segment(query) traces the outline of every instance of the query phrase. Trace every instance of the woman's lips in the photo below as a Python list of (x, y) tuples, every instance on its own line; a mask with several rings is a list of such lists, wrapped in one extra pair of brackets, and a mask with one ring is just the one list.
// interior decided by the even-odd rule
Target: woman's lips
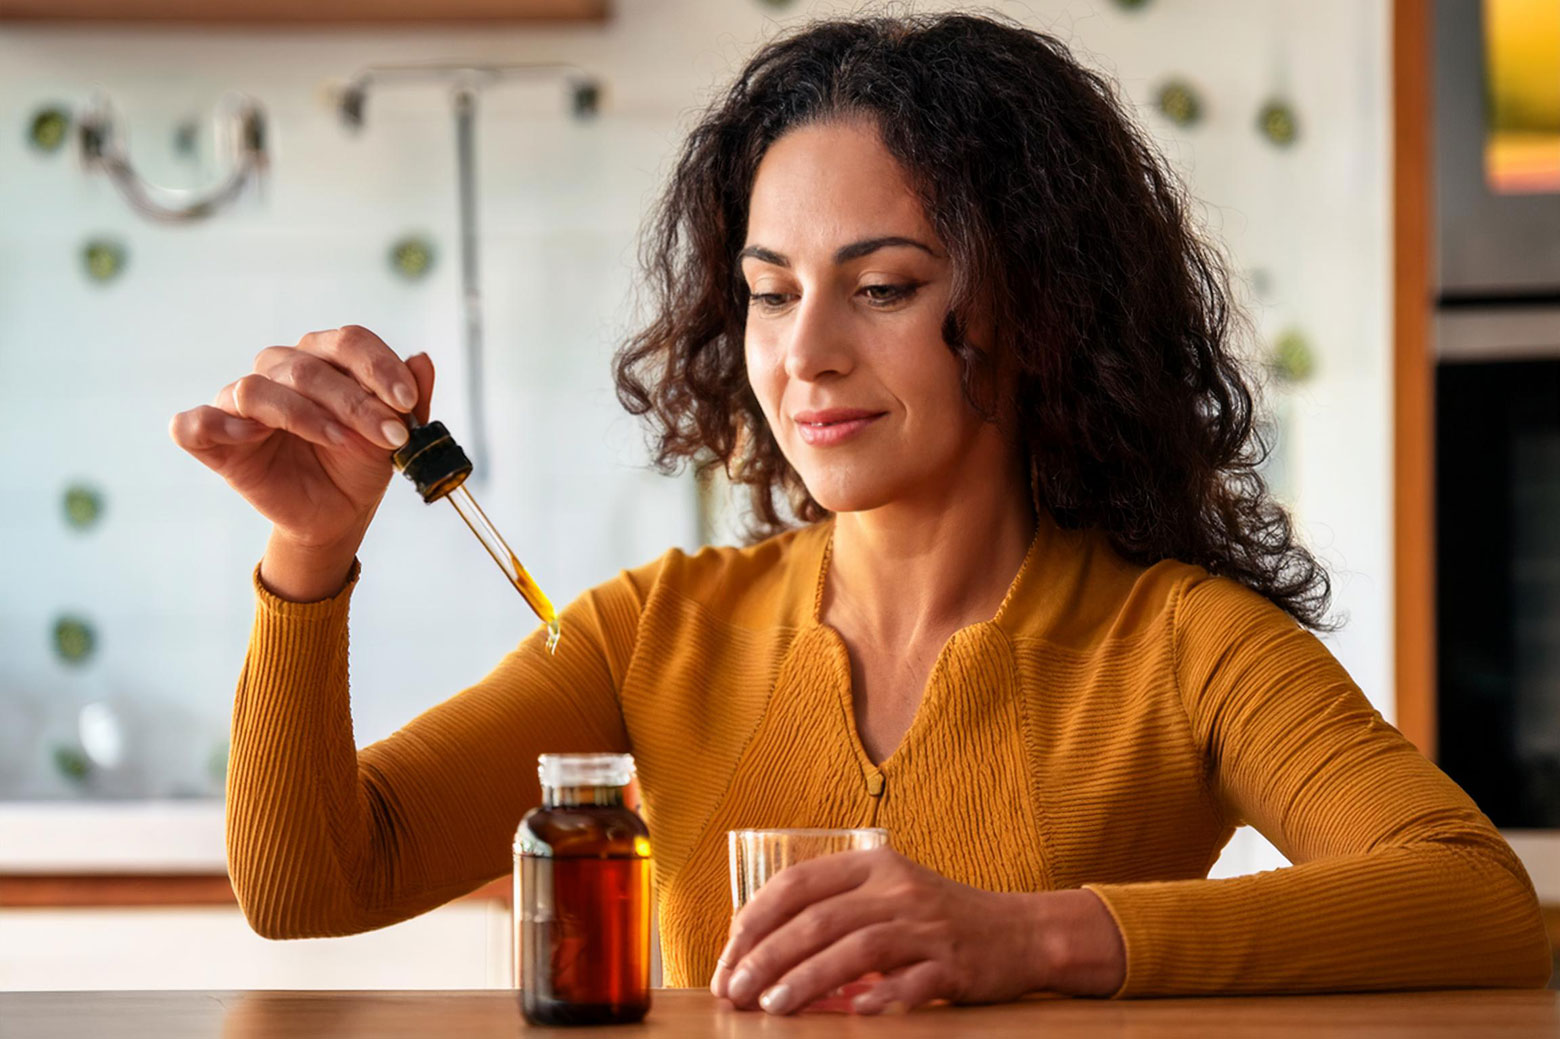
[(794, 418), (802, 440), (810, 446), (832, 446), (846, 441), (886, 414), (886, 412), (872, 412), (860, 409), (831, 409), (825, 411), (797, 413)]

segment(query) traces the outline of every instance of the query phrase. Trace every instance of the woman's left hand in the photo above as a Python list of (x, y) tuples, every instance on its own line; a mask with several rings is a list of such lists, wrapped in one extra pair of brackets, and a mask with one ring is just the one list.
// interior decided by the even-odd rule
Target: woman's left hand
[(1104, 903), (1087, 890), (1008, 894), (988, 892), (949, 880), (885, 848), (838, 854), (794, 864), (768, 880), (734, 918), (710, 991), (747, 1010), (757, 1006), (777, 1015), (800, 1009), (875, 971), (884, 976), (850, 1002), (857, 1013), (907, 1010), (937, 998), (960, 1003), (1000, 1002), (1038, 990), (1107, 995), (1119, 988), (1126, 968), (1122, 938)]

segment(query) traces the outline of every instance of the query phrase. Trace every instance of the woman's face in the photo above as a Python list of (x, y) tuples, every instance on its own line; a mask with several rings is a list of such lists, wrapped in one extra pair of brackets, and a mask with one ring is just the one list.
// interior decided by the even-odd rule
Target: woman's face
[(939, 499), (963, 476), (1002, 462), (1006, 453), (994, 426), (984, 422), (960, 390), (960, 363), (942, 339), (952, 273), (946, 250), (934, 233), (898, 162), (885, 150), (871, 124), (851, 121), (798, 128), (774, 142), (760, 162), (753, 188), (741, 274), (751, 294), (744, 341), (749, 381), (783, 452), (817, 502), (832, 512), (864, 511), (895, 502)]

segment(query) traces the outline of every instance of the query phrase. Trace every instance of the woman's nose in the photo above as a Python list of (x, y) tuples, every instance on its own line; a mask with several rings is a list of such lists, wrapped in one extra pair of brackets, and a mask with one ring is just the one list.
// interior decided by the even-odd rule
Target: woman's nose
[(786, 374), (792, 380), (813, 381), (830, 374), (843, 375), (853, 367), (853, 356), (845, 316), (832, 309), (828, 300), (816, 296), (799, 301), (792, 325), (788, 332), (784, 361)]

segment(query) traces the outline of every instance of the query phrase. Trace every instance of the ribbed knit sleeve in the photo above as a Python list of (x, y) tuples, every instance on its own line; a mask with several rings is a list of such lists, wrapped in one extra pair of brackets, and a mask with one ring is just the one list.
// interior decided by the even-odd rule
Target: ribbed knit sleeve
[(1211, 786), (1230, 814), (1255, 826), (1295, 865), (1230, 879), (1085, 885), (1105, 901), (1126, 939), (1127, 974), (1117, 996), (1358, 990), (1444, 986), (1540, 986), (1550, 977), (1550, 953), (1534, 890), (1518, 858), (1469, 797), (1381, 717), (1322, 643), (1262, 596), (1226, 578), (1188, 579), (1175, 606), (1175, 663), (1180, 692)]
[(354, 744), (348, 694), (348, 603), (360, 571), (355, 563), (347, 586), (332, 599), (311, 603), (281, 601), (255, 580), (258, 608), (234, 707), (226, 818), (228, 867), (240, 904), (256, 932), (274, 938), (344, 935), (399, 921), (443, 903), (509, 870), (512, 835), (523, 813), (540, 800), (535, 763), (539, 752), (628, 750), (617, 694), (633, 648), (645, 586), (629, 572), (580, 596), (560, 615), (564, 634), (555, 656), (548, 653), (539, 627), (481, 681), (420, 715), (393, 735), (358, 752)]

